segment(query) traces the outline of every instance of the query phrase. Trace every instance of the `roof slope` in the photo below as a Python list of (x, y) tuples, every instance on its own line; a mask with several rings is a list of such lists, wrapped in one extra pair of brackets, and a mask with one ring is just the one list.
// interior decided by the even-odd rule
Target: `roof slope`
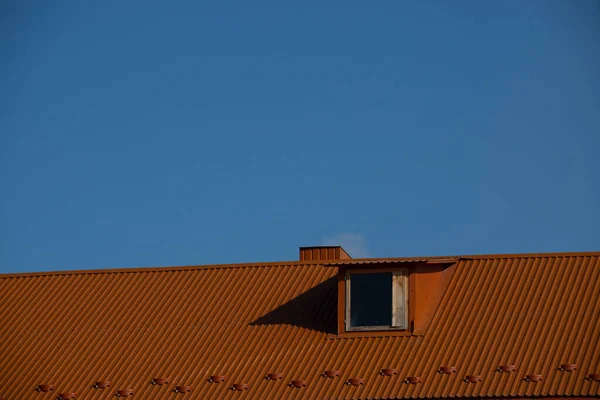
[[(137, 399), (195, 399), (218, 398), (271, 399), (344, 399), (419, 398), (474, 396), (504, 397), (515, 396), (579, 396), (600, 395), (600, 383), (584, 379), (589, 373), (600, 372), (600, 252), (577, 255), (504, 256), (461, 258), (425, 336), (326, 339), (335, 328), (336, 306), (336, 269), (305, 263), (138, 270), (0, 276), (0, 393), (7, 399), (55, 399), (57, 393), (75, 391), (84, 399), (110, 399), (117, 389), (133, 388)], [(499, 364), (515, 364), (518, 372), (510, 374), (495, 372)], [(193, 391), (185, 396), (171, 392), (175, 385), (192, 385)], [(562, 363), (577, 363), (578, 371), (562, 373), (556, 369)], [(325, 369), (340, 369), (340, 378), (329, 379), (319, 376)], [(441, 365), (455, 366), (459, 373), (448, 375), (435, 373)], [(377, 374), (384, 367), (398, 368), (399, 376), (385, 377)], [(97, 380), (111, 380), (112, 388), (104, 390), (91, 388)], [(34, 391), (38, 384), (55, 384), (54, 394)], [(251, 389), (240, 393), (228, 390), (233, 383), (247, 383)], [(542, 373), (544, 382), (524, 382), (525, 374)], [(363, 378), (366, 384), (355, 387), (342, 384), (350, 377)], [(473, 384), (462, 381), (466, 374), (482, 375), (483, 382)], [(420, 375), (424, 383), (415, 385), (402, 382), (405, 376)], [(287, 385), (292, 379), (306, 379), (307, 386), (298, 390)], [(207, 383), (209, 375), (227, 375), (227, 383)], [(169, 386), (149, 385), (154, 377), (169, 377)], [(282, 381), (269, 381), (263, 378), (270, 372), (283, 372)]]

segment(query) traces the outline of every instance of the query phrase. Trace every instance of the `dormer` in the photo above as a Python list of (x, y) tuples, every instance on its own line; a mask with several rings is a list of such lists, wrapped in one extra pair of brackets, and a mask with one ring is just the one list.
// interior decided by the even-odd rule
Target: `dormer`
[(447, 258), (430, 258), (426, 259), (351, 259), (325, 262), (325, 267), (337, 268), (338, 295), (337, 314), (337, 336), (386, 336), (419, 335), (424, 334), (452, 276), (457, 259)]

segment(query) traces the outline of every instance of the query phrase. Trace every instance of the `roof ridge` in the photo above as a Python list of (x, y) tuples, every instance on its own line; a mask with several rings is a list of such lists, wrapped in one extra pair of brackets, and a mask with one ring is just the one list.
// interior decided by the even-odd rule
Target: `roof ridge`
[(298, 265), (326, 265), (352, 263), (360, 263), (361, 261), (384, 262), (389, 261), (393, 262), (407, 260), (418, 261), (454, 259), (457, 261), (463, 260), (486, 259), (529, 258), (570, 257), (600, 256), (600, 251), (590, 252), (569, 252), (535, 253), (493, 254), (465, 255), (441, 256), (407, 257), (384, 257), (356, 258), (348, 260), (307, 260), (241, 263), (194, 265), (168, 266), (162, 266), (144, 267), (71, 270), (32, 272), (28, 272), (0, 274), (0, 279), (51, 276), (74, 275), (101, 274), (139, 273), (152, 272), (171, 272), (193, 270), (216, 269), (245, 268), (270, 267), (284, 267)]
[(495, 259), (518, 258), (540, 258), (563, 257), (579, 257), (596, 256), (600, 256), (600, 251), (587, 251), (583, 252), (549, 252), (527, 253), (521, 253), (493, 254), (485, 254), (465, 255), (457, 256), (458, 258), (463, 259)]
[(193, 270), (227, 269), (238, 268), (282, 267), (292, 266), (300, 264), (305, 265), (318, 265), (322, 264), (321, 262), (293, 261), (286, 261), (284, 262), (270, 262), (248, 263), (215, 264), (199, 265), (165, 266), (144, 267), (99, 269), (79, 270), (46, 271), (38, 272), (29, 272), (0, 274), (0, 279), (15, 278), (37, 277), (46, 276), (73, 275), (102, 274), (140, 273), (153, 272), (173, 272)]

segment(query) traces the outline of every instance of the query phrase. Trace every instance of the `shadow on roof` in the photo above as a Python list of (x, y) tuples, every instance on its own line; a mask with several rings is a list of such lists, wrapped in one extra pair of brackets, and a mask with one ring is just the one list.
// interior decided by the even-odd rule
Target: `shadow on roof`
[(324, 281), (296, 297), (255, 320), (250, 323), (251, 326), (270, 325), (290, 325), (327, 333), (336, 333), (336, 303), (337, 293), (336, 278), (332, 277)]

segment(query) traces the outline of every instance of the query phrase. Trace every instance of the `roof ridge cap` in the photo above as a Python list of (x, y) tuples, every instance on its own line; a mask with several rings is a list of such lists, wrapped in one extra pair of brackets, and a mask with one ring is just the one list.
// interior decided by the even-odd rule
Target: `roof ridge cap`
[(28, 272), (0, 274), (0, 279), (51, 276), (76, 275), (101, 274), (145, 273), (156, 272), (173, 272), (199, 270), (222, 269), (245, 268), (283, 267), (298, 265), (320, 265), (324, 264), (315, 260), (310, 262), (304, 261), (265, 262), (251, 263), (212, 264), (202, 265), (166, 266), (145, 267), (123, 268), (96, 269), (84, 270), (70, 270), (52, 271)]
[(600, 256), (600, 251), (591, 251), (587, 252), (559, 252), (537, 253), (518, 253), (496, 254), (489, 254), (463, 255), (457, 258), (467, 260), (482, 259), (495, 259), (518, 258), (541, 258), (564, 257), (589, 257)]

